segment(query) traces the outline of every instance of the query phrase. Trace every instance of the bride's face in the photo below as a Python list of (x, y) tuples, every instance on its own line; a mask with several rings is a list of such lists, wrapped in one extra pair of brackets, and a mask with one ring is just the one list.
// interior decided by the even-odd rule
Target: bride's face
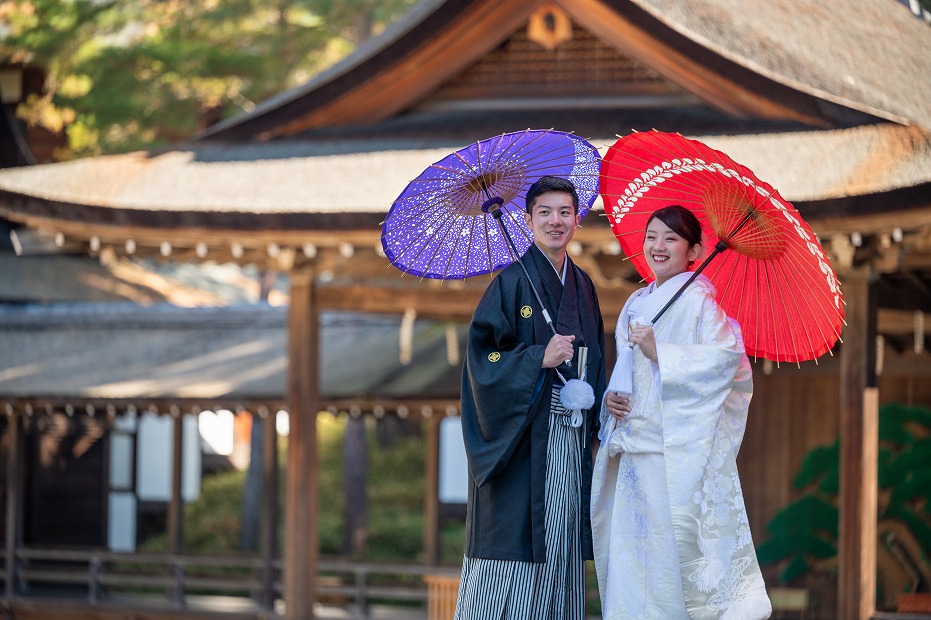
[(696, 260), (700, 254), (701, 246), (697, 244), (690, 247), (687, 240), (672, 230), (658, 218), (654, 217), (648, 224), (643, 244), (644, 255), (655, 277), (657, 286), (662, 284), (669, 279), (687, 270), (690, 262)]

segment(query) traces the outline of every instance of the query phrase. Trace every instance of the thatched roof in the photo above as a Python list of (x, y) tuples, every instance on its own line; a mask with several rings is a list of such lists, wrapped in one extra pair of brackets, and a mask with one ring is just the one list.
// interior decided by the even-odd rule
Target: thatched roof
[(931, 131), (931, 82), (927, 75), (928, 62), (931, 57), (931, 29), (900, 4), (873, 0), (848, 0), (842, 3), (829, 3), (813, 0), (630, 0), (657, 20), (692, 41), (756, 73), (828, 101), (905, 124), (913, 124)]
[[(240, 401), (286, 402), (287, 352), (286, 309), (263, 306), (190, 309), (163, 305), (144, 307), (132, 304), (109, 303), (105, 304), (58, 304), (54, 306), (0, 307), (0, 399), (50, 397), (80, 399), (191, 399), (228, 404)], [(321, 315), (320, 336), (320, 388), (323, 399), (351, 399), (458, 398), (462, 362), (448, 360), (446, 325), (424, 320), (415, 321), (411, 339), (411, 361), (407, 365), (400, 363), (400, 318), (346, 313)], [(464, 327), (458, 326), (454, 343), (464, 347)]]
[[(222, 145), (202, 144), (161, 154), (140, 153), (78, 160), (64, 163), (0, 171), (0, 210), (12, 219), (47, 218), (90, 224), (176, 229), (204, 227), (247, 231), (376, 228), (403, 187), (429, 164), (447, 155), (451, 147), (389, 145), (381, 141), (344, 141), (341, 152), (326, 144), (298, 141)], [(750, 168), (804, 211), (804, 202), (861, 196), (868, 205), (870, 195), (905, 188), (924, 187), (931, 183), (931, 134), (889, 123), (841, 130), (757, 134), (696, 136)], [(609, 135), (591, 140), (603, 149), (614, 141)], [(817, 221), (817, 211), (805, 214)]]
[(73, 255), (51, 253), (31, 256), (17, 256), (12, 252), (0, 252), (0, 304), (79, 302), (131, 302), (143, 305), (169, 303), (182, 307), (206, 306), (211, 307), (256, 302), (259, 296), (259, 282), (248, 288), (241, 281), (253, 284), (245, 275), (231, 282), (235, 274), (231, 274), (225, 281), (212, 275), (222, 276), (234, 269), (234, 265), (214, 266), (206, 276), (195, 272), (199, 267), (193, 265), (176, 265), (164, 275), (151, 264), (120, 260), (107, 263), (99, 259), (81, 254)]

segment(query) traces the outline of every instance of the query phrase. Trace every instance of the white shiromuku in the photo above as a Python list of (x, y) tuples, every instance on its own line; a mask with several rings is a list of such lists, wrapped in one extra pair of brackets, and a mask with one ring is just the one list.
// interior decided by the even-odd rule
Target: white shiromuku
[[(651, 362), (636, 348), (628, 362), (620, 356), (608, 387), (630, 384), (632, 409), (625, 420), (617, 422), (602, 408), (601, 446), (595, 463), (591, 502), (595, 560), (604, 618), (753, 620), (770, 617), (771, 606), (759, 568), (749, 526), (735, 460), (744, 434), (752, 387), (752, 375), (738, 324), (727, 316), (714, 299), (715, 290), (709, 279), (700, 275), (654, 325), (658, 363)], [(633, 321), (647, 324), (692, 274), (687, 272), (635, 292), (622, 310), (616, 331), (617, 351), (628, 349), (628, 325)]]

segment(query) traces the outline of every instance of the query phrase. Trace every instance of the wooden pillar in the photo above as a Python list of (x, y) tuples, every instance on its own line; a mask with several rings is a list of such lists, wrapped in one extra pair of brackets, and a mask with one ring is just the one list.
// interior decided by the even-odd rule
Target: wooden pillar
[(313, 604), (315, 599), (318, 547), (317, 500), (318, 461), (316, 439), (316, 416), (319, 409), (318, 370), (318, 314), (313, 269), (307, 268), (291, 272), (290, 308), (288, 322), (289, 350), (288, 395), (290, 428), (288, 442), (284, 556), (284, 589), (286, 616), (289, 620), (305, 620), (313, 617)]
[(11, 602), (16, 593), (17, 565), (16, 558), (22, 530), (21, 526), (22, 486), (20, 482), (21, 470), (21, 434), (22, 421), (20, 416), (14, 413), (7, 417), (8, 450), (7, 457), (6, 486), (5, 571), (6, 575), (5, 594), (6, 599)]
[(871, 299), (870, 274), (865, 268), (848, 272), (843, 282), (846, 304), (846, 320), (841, 351), (840, 463), (838, 577), (838, 620), (868, 620), (875, 610), (876, 568), (876, 555), (878, 420), (878, 391), (875, 385), (875, 357), (874, 353), (876, 310)]
[(171, 496), (168, 509), (168, 539), (169, 553), (174, 559), (173, 567), (174, 585), (171, 595), (172, 602), (179, 606), (184, 606), (183, 575), (183, 568), (178, 562), (177, 558), (182, 553), (183, 545), (183, 477), (183, 414), (172, 415), (173, 433), (172, 449)]
[(440, 424), (444, 416), (440, 415), (433, 415), (427, 422), (426, 466), (425, 479), (425, 520), (424, 543), (425, 558), (428, 564), (439, 565), (441, 560), (440, 537), (439, 474), (439, 446)]
[(168, 532), (169, 554), (174, 555), (179, 555), (182, 549), (183, 533), (183, 499), (182, 495), (183, 463), (183, 419), (181, 415), (174, 415), (172, 419), (172, 447), (171, 460), (172, 464), (171, 477), (171, 493), (168, 510)]
[(270, 412), (260, 418), (259, 424), (263, 427), (262, 446), (262, 495), (259, 546), (263, 569), (261, 602), (264, 609), (274, 609), (275, 594), (274, 589), (274, 575), (273, 564), (277, 548), (278, 504), (278, 483), (277, 412)]

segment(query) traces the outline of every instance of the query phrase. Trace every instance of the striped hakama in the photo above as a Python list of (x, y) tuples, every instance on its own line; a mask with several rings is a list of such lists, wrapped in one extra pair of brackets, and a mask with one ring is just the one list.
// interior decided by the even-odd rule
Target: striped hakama
[(582, 620), (585, 616), (584, 573), (580, 536), (581, 429), (569, 426), (569, 413), (560, 405), (559, 390), (554, 388), (550, 413), (545, 486), (545, 521), (546, 563), (464, 557), (460, 586), (455, 615), (456, 620)]

